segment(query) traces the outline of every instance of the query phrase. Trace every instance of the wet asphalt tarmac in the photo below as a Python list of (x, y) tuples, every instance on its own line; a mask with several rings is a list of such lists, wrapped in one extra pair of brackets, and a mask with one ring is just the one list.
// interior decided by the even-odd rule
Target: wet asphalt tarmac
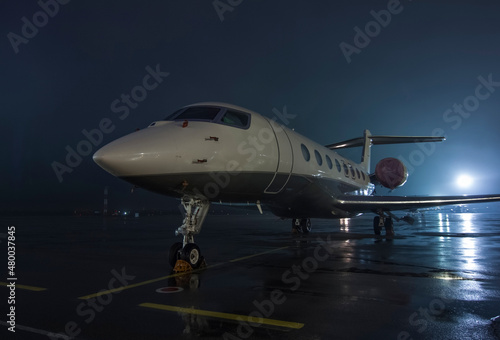
[[(181, 223), (181, 216), (119, 217), (0, 217), (4, 230), (0, 230), (2, 264), (0, 272), (1, 339), (235, 339), (499, 339), (500, 331), (490, 319), (500, 314), (500, 205), (492, 205), (481, 213), (428, 212), (414, 215), (414, 226), (395, 222), (395, 239), (375, 238), (372, 232), (372, 215), (346, 220), (313, 220), (313, 231), (306, 235), (291, 235), (291, 222), (279, 220), (272, 215), (209, 215), (201, 232), (195, 239), (206, 259), (207, 268), (187, 275), (172, 275), (167, 259), (169, 246), (180, 239), (173, 232)], [(10, 224), (15, 226), (15, 278), (15, 333), (8, 331), (10, 290), (7, 251), (7, 228)]]

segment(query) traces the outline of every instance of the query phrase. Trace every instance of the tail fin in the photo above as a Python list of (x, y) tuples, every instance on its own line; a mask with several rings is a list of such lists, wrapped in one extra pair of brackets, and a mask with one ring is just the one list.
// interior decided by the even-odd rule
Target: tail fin
[(363, 138), (363, 147), (362, 152), (361, 163), (360, 165), (364, 168), (367, 173), (370, 173), (370, 168), (371, 148), (372, 142), (371, 138), (371, 134), (369, 130), (365, 129), (364, 131)]
[(371, 145), (394, 144), (412, 143), (429, 142), (440, 142), (445, 140), (445, 137), (423, 136), (372, 136), (369, 130), (364, 130), (364, 136), (328, 145), (326, 147), (333, 150), (338, 149), (363, 146), (361, 164), (368, 173), (370, 172), (370, 151)]

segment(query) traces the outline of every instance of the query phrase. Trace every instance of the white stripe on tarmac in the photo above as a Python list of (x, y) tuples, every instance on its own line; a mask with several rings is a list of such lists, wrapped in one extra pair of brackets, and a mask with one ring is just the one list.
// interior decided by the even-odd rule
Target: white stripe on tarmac
[[(50, 339), (61, 339), (68, 340), (73, 339), (70, 337), (59, 333), (55, 333), (40, 329), (38, 329), (27, 326), (16, 324), (15, 327), (16, 331), (19, 330), (27, 331), (33, 333), (44, 335), (50, 337), (52, 338)], [(11, 325), (4, 321), (0, 320), (0, 324), (9, 327)]]

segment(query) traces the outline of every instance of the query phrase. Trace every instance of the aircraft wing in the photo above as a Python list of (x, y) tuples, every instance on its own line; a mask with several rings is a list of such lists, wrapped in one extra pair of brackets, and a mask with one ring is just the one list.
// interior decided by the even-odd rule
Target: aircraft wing
[(423, 208), (447, 205), (468, 204), (500, 201), (500, 194), (498, 195), (482, 195), (460, 196), (425, 196), (419, 197), (407, 196), (369, 196), (343, 195), (335, 198), (334, 203), (335, 207), (340, 210), (351, 213), (386, 211), (391, 211)]

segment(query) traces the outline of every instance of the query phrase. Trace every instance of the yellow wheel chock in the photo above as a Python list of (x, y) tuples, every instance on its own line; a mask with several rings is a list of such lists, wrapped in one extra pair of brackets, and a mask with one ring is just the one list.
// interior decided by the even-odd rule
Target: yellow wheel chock
[[(174, 268), (173, 269), (174, 273), (182, 273), (189, 272), (193, 271), (193, 268), (188, 262), (181, 259), (178, 259), (175, 264)], [(206, 267), (206, 263), (204, 259), (203, 260), (198, 269), (201, 269)]]

